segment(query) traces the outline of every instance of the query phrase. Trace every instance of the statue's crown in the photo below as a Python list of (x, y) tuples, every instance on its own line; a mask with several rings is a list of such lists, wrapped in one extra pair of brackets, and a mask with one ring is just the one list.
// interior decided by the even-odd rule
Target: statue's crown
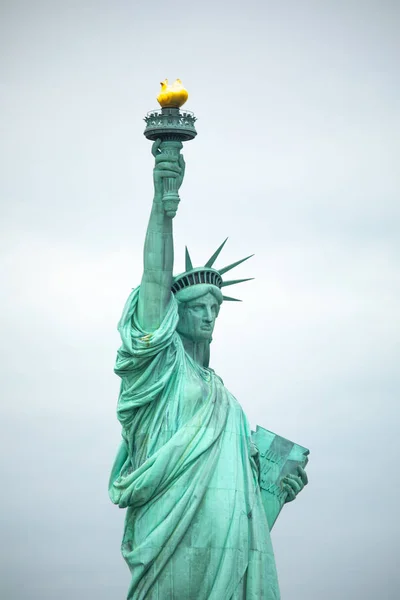
[[(221, 269), (217, 270), (212, 267), (215, 261), (219, 255), (228, 238), (223, 242), (210, 258), (203, 267), (194, 268), (187, 247), (185, 254), (185, 272), (175, 277), (171, 289), (174, 294), (187, 287), (199, 284), (209, 284), (214, 285), (220, 289), (223, 287), (251, 280), (251, 278), (223, 281), (222, 275), (252, 257), (254, 255), (250, 255), (231, 264)], [(223, 295), (223, 299), (227, 301), (240, 301), (238, 299)]]

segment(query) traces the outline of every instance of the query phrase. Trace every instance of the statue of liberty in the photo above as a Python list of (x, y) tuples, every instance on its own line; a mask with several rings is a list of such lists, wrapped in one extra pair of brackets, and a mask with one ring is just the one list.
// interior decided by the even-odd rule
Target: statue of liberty
[[(274, 489), (261, 484), (263, 461), (274, 460), (275, 453), (261, 452), (241, 406), (210, 366), (210, 349), (215, 323), (224, 301), (234, 300), (222, 294), (223, 286), (247, 280), (223, 281), (222, 275), (245, 259), (219, 270), (214, 267), (223, 243), (203, 267), (194, 268), (186, 250), (186, 272), (174, 278), (173, 219), (177, 210), (177, 194), (185, 175), (185, 162), (180, 152), (182, 141), (155, 134), (152, 152), (155, 158), (154, 175), (154, 197), (144, 245), (144, 269), (140, 286), (133, 290), (126, 304), (119, 325), (122, 344), (118, 351), (115, 372), (122, 378), (117, 412), (122, 428), (122, 442), (112, 470), (109, 489), (112, 502), (127, 510), (121, 551), (132, 573), (127, 600), (276, 600), (280, 597), (274, 557), (269, 531), (283, 503), (294, 499), (308, 480), (299, 460), (293, 473), (280, 469), (281, 479), (273, 484), (281, 503), (275, 515), (271, 516), (262, 495)], [(164, 105), (162, 110), (167, 114), (172, 105)], [(179, 113), (179, 104), (171, 109)]]

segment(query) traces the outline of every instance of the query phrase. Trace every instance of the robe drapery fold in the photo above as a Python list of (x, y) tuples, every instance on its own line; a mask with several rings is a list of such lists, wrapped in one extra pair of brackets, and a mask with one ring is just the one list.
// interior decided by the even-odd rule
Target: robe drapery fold
[(274, 558), (266, 516), (262, 504), (248, 422), (239, 404), (212, 370), (200, 367), (185, 351), (176, 329), (178, 321), (177, 303), (172, 295), (164, 320), (158, 329), (150, 334), (142, 330), (136, 319), (139, 287), (129, 297), (119, 324), (122, 345), (118, 352), (115, 371), (122, 378), (117, 413), (122, 426), (122, 442), (112, 470), (109, 489), (111, 500), (122, 508), (127, 508), (122, 550), (132, 576), (127, 600), (279, 600), (279, 592)]

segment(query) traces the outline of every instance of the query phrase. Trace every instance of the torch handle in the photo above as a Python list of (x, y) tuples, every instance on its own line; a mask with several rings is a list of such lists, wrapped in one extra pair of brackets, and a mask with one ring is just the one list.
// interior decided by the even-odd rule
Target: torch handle
[[(177, 178), (171, 177), (166, 177), (163, 179), (164, 183), (164, 190), (162, 199), (164, 210), (167, 216), (171, 218), (175, 217), (180, 199), (178, 192)], [(179, 158), (180, 152), (183, 146), (181, 141), (174, 140), (163, 140), (159, 148), (163, 154), (175, 158)]]

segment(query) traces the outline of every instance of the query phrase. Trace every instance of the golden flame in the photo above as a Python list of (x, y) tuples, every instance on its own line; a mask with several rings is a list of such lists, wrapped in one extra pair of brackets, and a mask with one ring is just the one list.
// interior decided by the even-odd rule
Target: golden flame
[(170, 85), (168, 83), (168, 79), (165, 79), (161, 84), (161, 90), (158, 96), (157, 95), (157, 100), (162, 108), (168, 108), (179, 108), (185, 103), (188, 98), (188, 91), (184, 87), (180, 79), (176, 79), (174, 83)]

